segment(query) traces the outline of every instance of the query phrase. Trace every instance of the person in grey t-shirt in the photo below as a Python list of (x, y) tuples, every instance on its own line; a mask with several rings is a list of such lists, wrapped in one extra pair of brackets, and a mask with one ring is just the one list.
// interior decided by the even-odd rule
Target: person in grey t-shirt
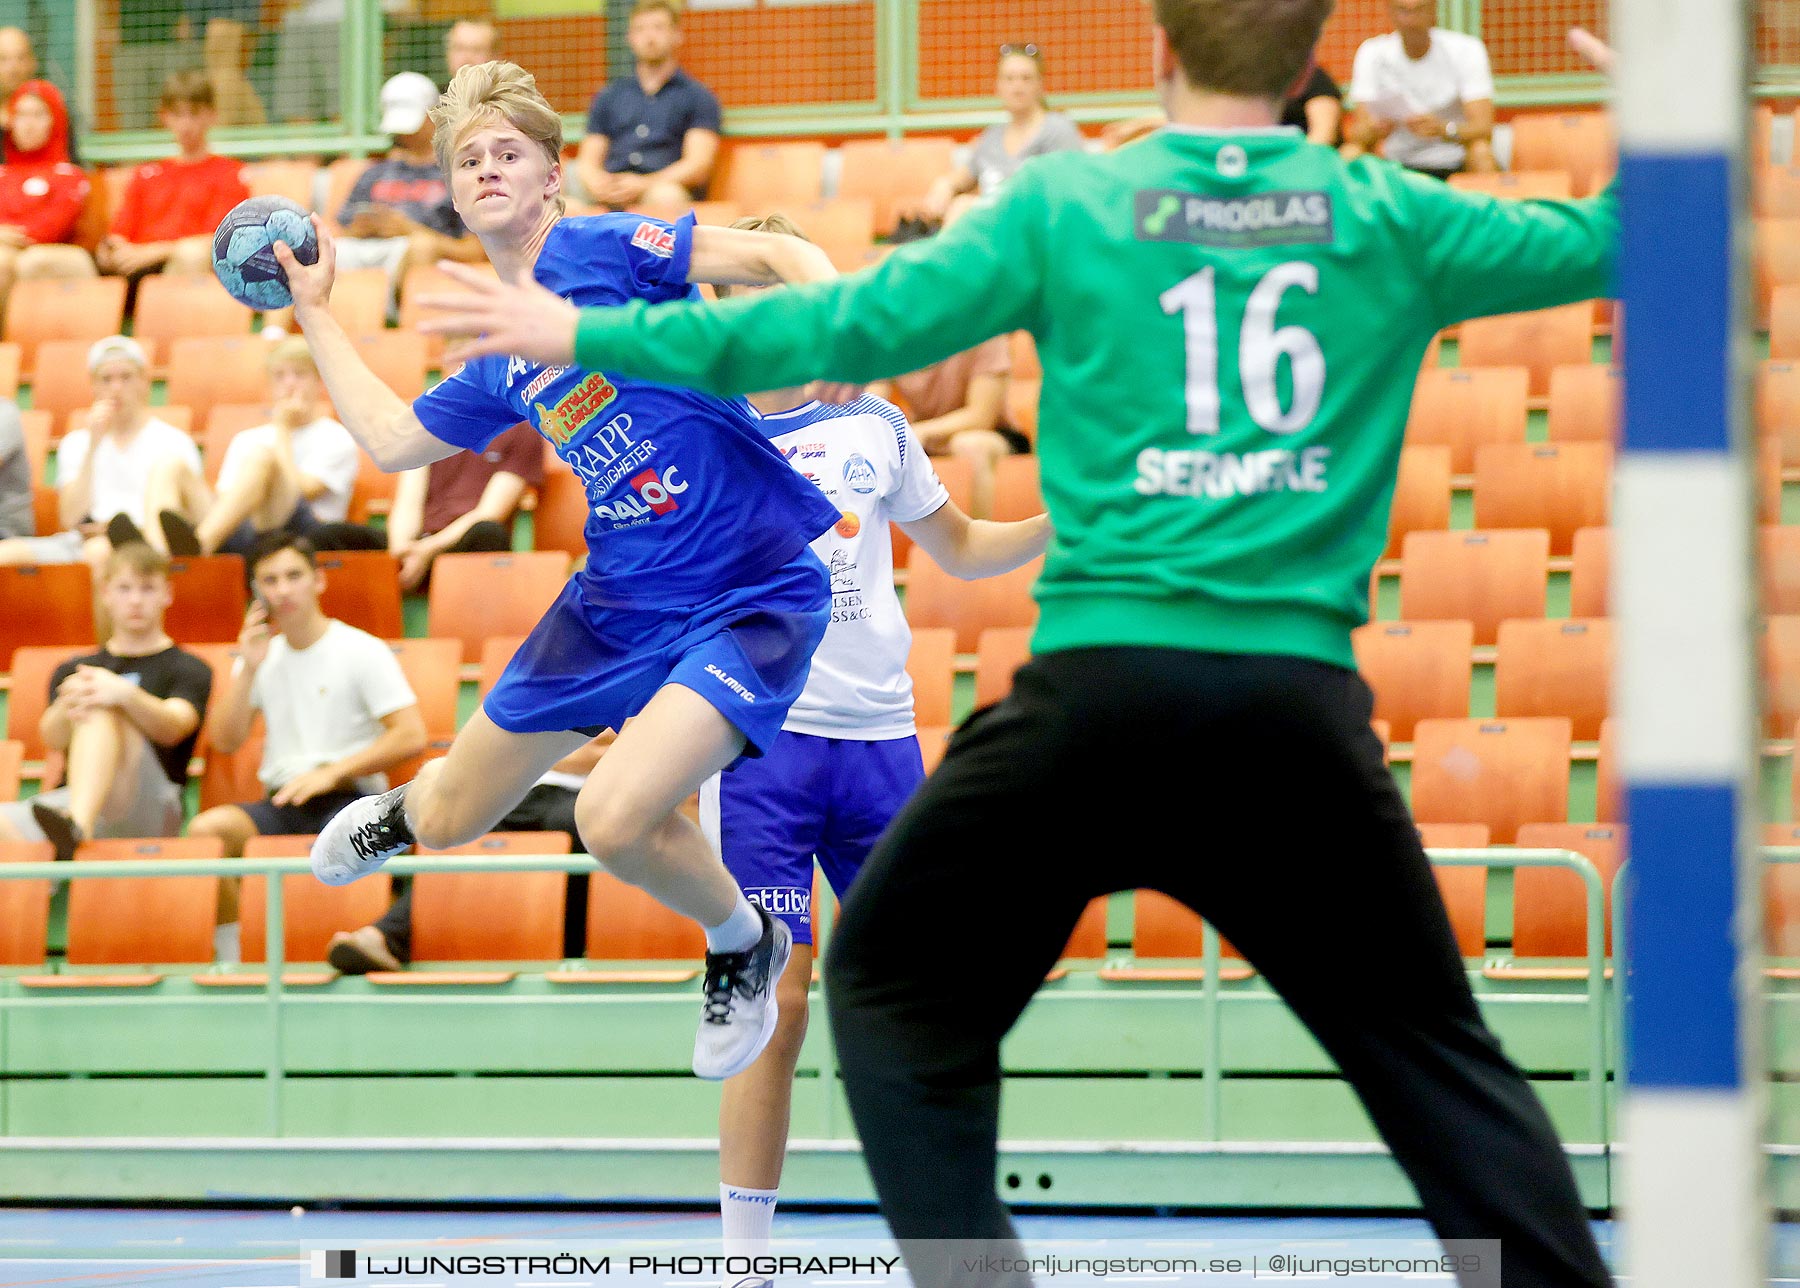
[(960, 166), (935, 181), (922, 203), (921, 214), (930, 223), (942, 223), (955, 203), (968, 200), (967, 194), (987, 195), (995, 190), (1029, 158), (1054, 152), (1080, 149), (1084, 142), (1074, 122), (1066, 115), (1049, 111), (1045, 104), (1041, 59), (1037, 45), (1002, 45), (995, 90), (1009, 118), (986, 128), (976, 140), (966, 168)]
[(34, 535), (33, 486), (34, 481), (17, 404), (9, 399), (0, 399), (0, 539)]

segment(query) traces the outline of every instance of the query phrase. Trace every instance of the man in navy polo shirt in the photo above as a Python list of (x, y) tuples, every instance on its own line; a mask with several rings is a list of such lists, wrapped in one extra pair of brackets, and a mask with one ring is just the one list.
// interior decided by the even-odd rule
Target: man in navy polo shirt
[(711, 91), (680, 69), (676, 58), (682, 39), (677, 5), (671, 0), (637, 0), (628, 23), (627, 41), (636, 61), (635, 76), (612, 81), (595, 95), (575, 166), (592, 201), (613, 208), (682, 205), (703, 198), (717, 157), (721, 119), (719, 101)]

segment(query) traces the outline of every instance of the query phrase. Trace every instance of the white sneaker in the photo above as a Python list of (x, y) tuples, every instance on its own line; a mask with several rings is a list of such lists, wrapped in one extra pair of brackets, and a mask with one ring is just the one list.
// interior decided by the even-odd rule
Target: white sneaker
[(415, 841), (405, 821), (403, 805), (406, 788), (401, 786), (380, 795), (360, 798), (343, 809), (328, 823), (315, 840), (310, 857), (312, 872), (322, 883), (334, 886), (346, 885), (382, 866), (388, 859), (406, 851)]
[(774, 987), (789, 959), (793, 943), (790, 929), (757, 905), (757, 913), (763, 923), (763, 935), (751, 949), (736, 953), (707, 953), (702, 1014), (693, 1057), (693, 1072), (704, 1080), (724, 1080), (753, 1065), (773, 1035), (779, 1015)]

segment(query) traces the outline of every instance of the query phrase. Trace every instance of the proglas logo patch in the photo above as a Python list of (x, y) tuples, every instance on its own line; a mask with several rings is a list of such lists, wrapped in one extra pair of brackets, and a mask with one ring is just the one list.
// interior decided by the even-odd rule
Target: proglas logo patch
[(1239, 197), (1219, 198), (1172, 190), (1141, 190), (1135, 193), (1134, 230), (1138, 240), (1188, 243), (1224, 247), (1248, 247), (1297, 244), (1326, 244), (1334, 239), (1333, 210), (1330, 195), (1317, 191), (1283, 191), (1251, 194)]

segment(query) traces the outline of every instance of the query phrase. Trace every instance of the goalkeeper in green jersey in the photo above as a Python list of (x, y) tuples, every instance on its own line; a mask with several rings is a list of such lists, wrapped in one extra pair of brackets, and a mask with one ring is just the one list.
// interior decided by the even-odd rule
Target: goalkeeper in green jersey
[[(1608, 292), (1619, 235), (1613, 195), (1577, 202), (1508, 202), (1460, 192), (1370, 157), (1351, 162), (1275, 124), (1282, 96), (1307, 65), (1331, 0), (1156, 0), (1155, 64), (1171, 125), (1116, 154), (1042, 157), (946, 232), (853, 277), (720, 304), (575, 310), (540, 288), (466, 281), (471, 293), (442, 299), (441, 329), (485, 336), (468, 346), (731, 394), (824, 378), (854, 382), (914, 369), (1014, 328), (1034, 334), (1044, 367), (1039, 427), (1043, 490), (1053, 524), (1034, 651), (1006, 700), (973, 716), (869, 860), (827, 956), (827, 993), (848, 1094), (883, 1209), (921, 1284), (1028, 1283), (1024, 1274), (968, 1277), (912, 1240), (1013, 1238), (995, 1180), (1001, 1041), (1037, 989), (1090, 898), (1126, 888), (1159, 888), (1203, 914), (1241, 950), (1340, 1064), (1444, 1239), (1500, 1239), (1506, 1288), (1591, 1288), (1608, 1282), (1565, 1157), (1544, 1109), (1480, 1017), (1418, 834), (1369, 727), (1372, 695), (1355, 672), (1349, 632), (1366, 619), (1369, 572), (1382, 551), (1413, 379), (1432, 335), (1460, 319), (1582, 300)], [(960, 905), (983, 910), (954, 953), (941, 949), (942, 923)], [(1368, 969), (1341, 968), (1347, 935)], [(1580, 32), (1575, 42), (1602, 63), (1605, 49)]]

